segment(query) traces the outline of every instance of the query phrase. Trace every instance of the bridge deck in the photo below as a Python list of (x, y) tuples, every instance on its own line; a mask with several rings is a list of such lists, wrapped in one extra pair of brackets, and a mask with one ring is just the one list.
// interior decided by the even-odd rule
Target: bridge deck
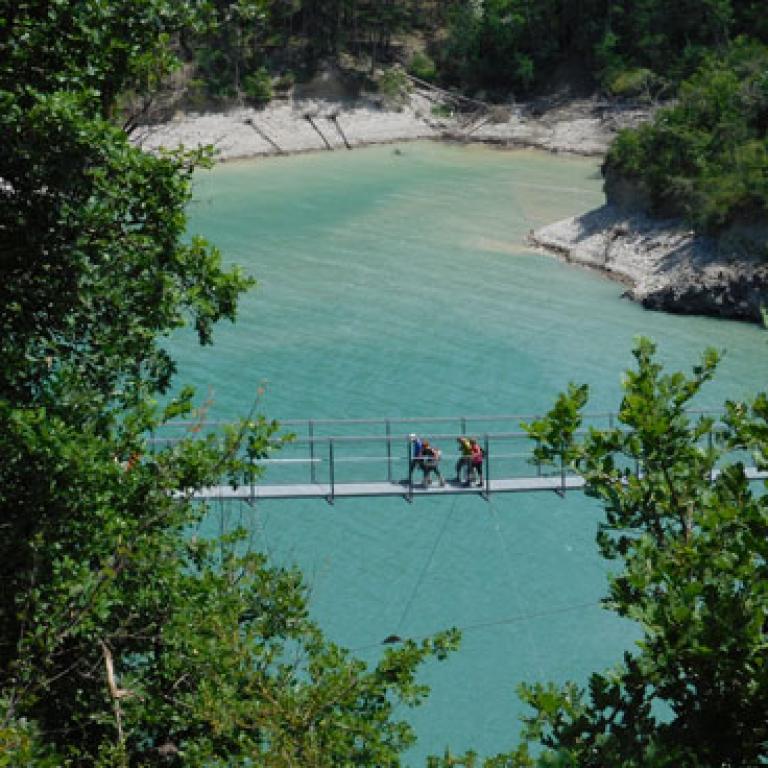
[[(222, 485), (206, 487), (193, 493), (193, 498), (203, 500), (238, 500), (245, 501), (322, 498), (331, 501), (337, 498), (435, 496), (444, 495), (486, 495), (500, 493), (514, 493), (547, 491), (559, 493), (583, 489), (585, 482), (581, 476), (563, 475), (491, 479), (482, 485), (465, 486), (454, 482), (447, 482), (443, 487), (435, 483), (427, 487), (420, 484), (409, 485), (402, 482), (367, 482), (330, 484), (326, 483), (238, 486)], [(746, 467), (745, 473), (750, 481), (768, 480), (768, 472)]]
[[(531, 438), (524, 426), (538, 417), (508, 416), (453, 417), (422, 419), (372, 419), (285, 421), (280, 426), (296, 428), (288, 436), (277, 438), (265, 448), (264, 454), (249, 460), (257, 467), (256, 478), (266, 469), (268, 473), (253, 485), (246, 481), (238, 486), (223, 484), (177, 494), (204, 500), (326, 499), (330, 502), (337, 498), (400, 497), (409, 500), (417, 496), (480, 495), (486, 498), (496, 493), (551, 492), (561, 493), (584, 488), (584, 480), (566, 467), (538, 461)], [(482, 474), (486, 481), (482, 486), (465, 487), (456, 482), (425, 487), (419, 482), (426, 467), (418, 462), (414, 452), (416, 432), (442, 450), (439, 467), (444, 474), (465, 474), (469, 469), (460, 448), (450, 448), (482, 424), (485, 430), (476, 429), (483, 454)], [(691, 417), (708, 416), (712, 421), (699, 439), (700, 449), (722, 463), (739, 461), (749, 465), (751, 458), (745, 450), (728, 451), (722, 444), (715, 426), (721, 416), (717, 412), (691, 411)], [(149, 443), (160, 450), (204, 428), (214, 435), (222, 423), (179, 422), (168, 425), (168, 436), (153, 436)], [(622, 425), (616, 414), (585, 414), (584, 428), (576, 434), (586, 434), (586, 428), (603, 430)], [(643, 474), (642, 462), (631, 456), (617, 454), (616, 462), (626, 473)], [(745, 471), (749, 481), (768, 480), (768, 472), (746, 466)], [(712, 469), (712, 481), (720, 471)], [(494, 426), (506, 431), (490, 431)]]
[(286, 485), (260, 485), (235, 487), (224, 485), (208, 487), (196, 492), (193, 498), (215, 500), (219, 499), (246, 500), (320, 498), (326, 499), (370, 497), (408, 497), (412, 496), (501, 493), (541, 491), (559, 492), (583, 488), (584, 482), (582, 478), (574, 476), (558, 477), (525, 477), (502, 479), (492, 479), (488, 484), (467, 486), (449, 482), (442, 486), (435, 483), (427, 487), (415, 483), (412, 488), (407, 483), (381, 482), (339, 483), (332, 486), (327, 483), (317, 483)]

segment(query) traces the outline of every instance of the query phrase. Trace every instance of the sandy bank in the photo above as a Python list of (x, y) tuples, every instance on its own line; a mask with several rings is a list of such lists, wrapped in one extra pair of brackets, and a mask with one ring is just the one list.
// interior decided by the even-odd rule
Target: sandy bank
[(626, 296), (649, 308), (678, 313), (701, 314), (755, 321), (761, 321), (761, 308), (768, 294), (768, 265), (760, 254), (759, 243), (766, 244), (767, 227), (734, 228), (717, 238), (695, 235), (681, 221), (652, 219), (642, 214), (631, 214), (615, 206), (607, 205), (594, 211), (541, 228), (530, 235), (531, 243), (562, 256), (569, 262), (596, 269), (628, 285)]
[(493, 143), (506, 147), (534, 147), (550, 151), (602, 155), (620, 127), (636, 124), (648, 116), (642, 111), (607, 107), (593, 100), (571, 101), (564, 105), (533, 109), (530, 105), (520, 105), (469, 118), (438, 118), (433, 113), (434, 101), (427, 92), (415, 91), (401, 110), (386, 110), (373, 98), (344, 101), (309, 99), (275, 102), (263, 109), (239, 108), (220, 113), (182, 114), (170, 122), (143, 127), (133, 136), (136, 142), (151, 151), (164, 147), (214, 145), (219, 160), (354, 147), (369, 144), (421, 139), (444, 139)]

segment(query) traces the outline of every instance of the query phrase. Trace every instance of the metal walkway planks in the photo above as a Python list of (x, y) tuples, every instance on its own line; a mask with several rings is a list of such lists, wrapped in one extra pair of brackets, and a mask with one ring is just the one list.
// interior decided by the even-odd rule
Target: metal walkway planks
[(251, 501), (284, 499), (321, 498), (331, 501), (337, 498), (434, 496), (439, 495), (457, 495), (543, 491), (558, 492), (581, 489), (584, 485), (583, 478), (577, 476), (527, 477), (496, 479), (482, 485), (464, 486), (448, 481), (443, 487), (436, 484), (426, 487), (417, 483), (411, 487), (407, 483), (381, 482), (343, 483), (338, 484), (316, 483), (288, 485), (247, 485), (236, 487), (223, 485), (204, 488), (194, 493), (193, 498), (204, 500), (236, 500)]
[[(480, 495), (485, 497), (498, 493), (549, 492), (562, 493), (583, 489), (585, 482), (582, 477), (573, 475), (558, 475), (493, 479), (481, 485), (464, 486), (454, 482), (447, 482), (443, 487), (436, 484), (426, 487), (421, 484), (410, 486), (406, 483), (386, 482), (369, 482), (329, 484), (322, 483), (272, 485), (244, 485), (236, 487), (228, 485), (210, 486), (191, 493), (192, 498), (202, 500), (234, 500), (247, 501), (320, 498), (332, 502), (337, 498), (399, 497), (409, 499), (420, 496), (461, 495)], [(768, 472), (746, 467), (745, 474), (750, 481), (768, 480)]]

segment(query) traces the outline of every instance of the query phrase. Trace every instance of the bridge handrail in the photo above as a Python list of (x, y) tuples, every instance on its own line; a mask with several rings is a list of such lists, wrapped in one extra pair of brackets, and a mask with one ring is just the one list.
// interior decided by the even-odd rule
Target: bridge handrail
[[(272, 441), (272, 447), (277, 448), (289, 445), (327, 444), (332, 441), (336, 443), (409, 443), (409, 434), (369, 435), (354, 435), (332, 434), (330, 435), (294, 436), (288, 442), (279, 439)], [(472, 434), (477, 438), (487, 438), (493, 440), (531, 439), (529, 434), (525, 431), (505, 432), (476, 432)], [(431, 441), (454, 441), (466, 435), (463, 433), (452, 432), (446, 433), (428, 433), (422, 432), (421, 436), (425, 437)], [(150, 444), (175, 444), (183, 441), (187, 437), (151, 437), (146, 441)], [(589, 432), (589, 428), (582, 428), (573, 432), (573, 436), (586, 436)]]
[[(503, 414), (495, 416), (460, 416), (402, 417), (379, 419), (295, 419), (276, 420), (279, 426), (295, 433), (291, 442), (300, 445), (301, 441), (354, 440), (358, 441), (389, 439), (407, 439), (409, 433), (416, 432), (425, 433), (424, 429), (416, 430), (417, 426), (444, 424), (459, 424), (460, 431), (424, 434), (431, 440), (446, 440), (472, 434), (481, 435), (499, 439), (505, 436), (522, 437), (528, 434), (521, 431), (499, 432), (469, 428), (470, 424), (479, 428), (481, 423), (530, 422), (542, 418), (542, 414)], [(231, 426), (237, 422), (223, 421), (208, 421), (200, 422), (179, 420), (162, 425), (158, 431), (163, 433), (167, 430), (193, 428), (195, 434), (205, 434), (206, 427)], [(384, 428), (384, 435), (358, 434), (317, 434), (318, 427), (341, 426), (380, 426)], [(609, 429), (614, 427), (618, 421), (618, 413), (614, 411), (600, 411), (584, 414), (583, 419), (587, 426), (596, 421), (606, 421)], [(703, 408), (687, 410), (690, 416), (708, 415), (717, 417), (725, 414), (722, 409)], [(159, 437), (156, 432), (149, 439), (150, 444), (167, 444), (184, 439), (184, 437)], [(401, 433), (392, 432), (392, 426), (406, 426), (411, 427)], [(300, 430), (293, 430), (292, 427), (304, 427)]]
[[(277, 424), (288, 432), (297, 424), (307, 429), (306, 433), (291, 434), (290, 439), (274, 438), (266, 450), (285, 450), (280, 456), (267, 455), (252, 460), (254, 467), (272, 467), (275, 473), (267, 476), (270, 487), (329, 483), (332, 488), (339, 482), (380, 482), (383, 474), (390, 483), (405, 483), (412, 494), (414, 470), (424, 468), (412, 462), (410, 433), (417, 432), (442, 449), (440, 466), (447, 475), (462, 454), (455, 449), (455, 440), (468, 434), (477, 438), (484, 449), (483, 475), (486, 487), (484, 493), (490, 493), (491, 474), (495, 479), (555, 476), (561, 476), (563, 490), (568, 476), (573, 476), (574, 469), (560, 462), (554, 466), (536, 461), (533, 452), (534, 443), (527, 432), (520, 430), (484, 431), (467, 427), (479, 427), (482, 420), (492, 427), (511, 422), (532, 421), (541, 417), (534, 415), (365, 419), (286, 420)], [(170, 428), (190, 426), (190, 434), (153, 435), (147, 439), (150, 446), (169, 446), (193, 436), (203, 437), (217, 427), (231, 422), (179, 422), (168, 424)], [(623, 428), (615, 412), (596, 412), (584, 415), (585, 424), (574, 434), (581, 437), (593, 429)], [(384, 428), (379, 434), (324, 434), (320, 427), (375, 425)], [(713, 409), (688, 410), (690, 417), (710, 415), (717, 419), (725, 412)], [(714, 427), (703, 440), (711, 447), (717, 434)], [(641, 471), (635, 459), (627, 455), (626, 464), (635, 471)], [(256, 472), (246, 480), (252, 485), (256, 482)], [(454, 431), (443, 431), (447, 424), (458, 428)], [(429, 425), (442, 431), (429, 432)], [(378, 469), (368, 470), (366, 466), (378, 465)], [(360, 450), (349, 449), (357, 445)]]
[[(336, 425), (407, 425), (437, 424), (442, 423), (525, 421), (530, 421), (542, 418), (544, 413), (526, 413), (522, 414), (469, 415), (426, 417), (387, 417), (342, 419), (334, 418), (306, 419), (275, 419), (280, 427), (306, 426), (310, 425), (321, 427)], [(208, 420), (204, 421), (184, 420), (176, 420), (163, 426), (164, 428), (183, 427), (194, 427), (201, 429), (207, 426), (225, 426), (237, 423), (231, 420)], [(609, 419), (618, 419), (618, 411), (597, 411), (582, 414), (585, 420)], [(721, 415), (726, 412), (721, 408), (702, 408), (686, 410), (689, 415)]]

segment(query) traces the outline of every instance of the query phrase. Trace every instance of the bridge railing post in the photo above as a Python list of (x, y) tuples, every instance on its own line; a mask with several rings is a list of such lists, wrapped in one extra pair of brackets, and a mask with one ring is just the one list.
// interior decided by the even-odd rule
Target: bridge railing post
[(387, 466), (387, 479), (390, 483), (393, 481), (392, 468), (391, 424), (389, 418), (385, 422), (386, 444)]
[(413, 444), (411, 439), (409, 438), (406, 445), (406, 454), (408, 465), (408, 496), (407, 498), (409, 502), (413, 500), (413, 475), (414, 463), (412, 454), (413, 450)]
[(249, 462), (249, 470), (250, 492), (250, 496), (252, 500), (255, 498), (256, 474), (256, 468), (254, 459), (250, 457)]
[(565, 477), (566, 475), (565, 464), (565, 460), (564, 449), (560, 452), (561, 466), (561, 494), (565, 495), (566, 487), (566, 481)]
[(315, 460), (314, 430), (314, 422), (309, 419), (308, 424), (309, 450), (310, 454), (310, 479), (313, 484), (317, 482), (316, 473)]
[(334, 443), (332, 438), (329, 438), (329, 476), (330, 494), (328, 498), (329, 503), (333, 504), (335, 497), (335, 475), (334, 452)]
[(484, 438), (484, 442), (485, 486), (485, 493), (486, 499), (489, 498), (490, 492), (490, 463), (489, 440), (487, 432)]

